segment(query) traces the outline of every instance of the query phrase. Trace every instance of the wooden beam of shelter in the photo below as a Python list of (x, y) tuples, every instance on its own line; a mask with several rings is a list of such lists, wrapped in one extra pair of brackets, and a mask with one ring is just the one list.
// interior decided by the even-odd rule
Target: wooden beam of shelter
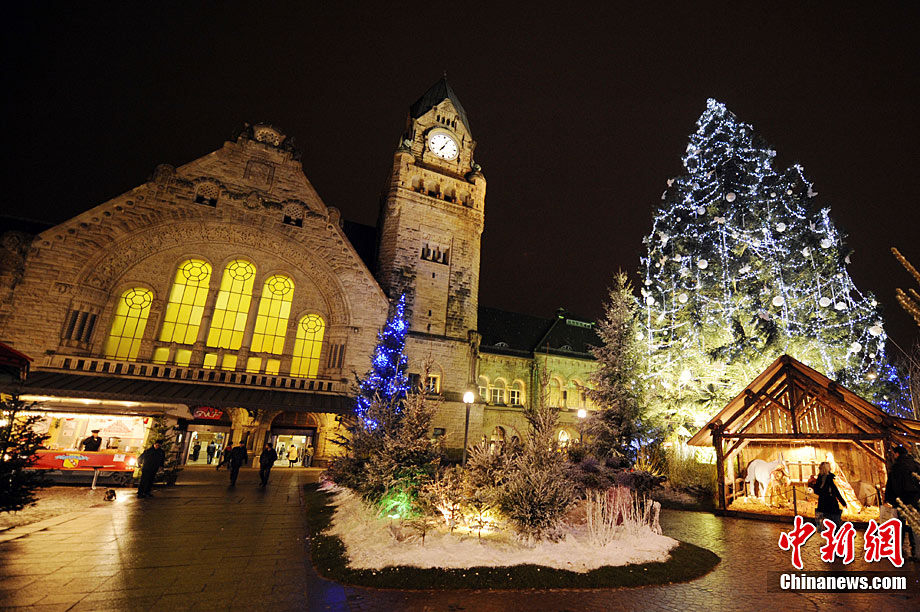
[(858, 434), (846, 433), (830, 433), (826, 434), (816, 433), (782, 434), (772, 433), (722, 433), (721, 437), (725, 439), (736, 439), (766, 441), (803, 440), (834, 441), (867, 440), (882, 440), (886, 438), (885, 434), (862, 433)]
[(884, 465), (885, 465), (884, 457), (871, 447), (858, 439), (849, 441), (858, 447), (863, 449), (873, 457)]

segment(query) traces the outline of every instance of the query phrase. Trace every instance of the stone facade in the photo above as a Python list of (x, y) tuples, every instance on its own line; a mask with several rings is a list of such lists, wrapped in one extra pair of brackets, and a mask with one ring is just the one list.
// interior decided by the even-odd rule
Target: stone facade
[[(378, 332), (387, 317), (390, 301), (407, 294), (409, 372), (434, 375), (444, 402), (433, 426), (446, 436), (448, 446), (459, 450), (466, 430), (472, 443), (500, 428), (519, 437), (525, 429), (520, 406), (509, 401), (515, 388), (520, 405), (535, 402), (541, 380), (555, 380), (559, 393), (585, 383), (592, 366), (584, 350), (540, 353), (536, 344), (505, 355), (501, 346), (481, 346), (478, 292), (486, 181), (474, 159), (475, 145), (462, 107), (444, 78), (413, 105), (381, 200), (376, 261), (364, 261), (346, 234), (339, 210), (325, 206), (305, 175), (296, 152), (285, 133), (267, 124), (251, 125), (217, 151), (177, 168), (160, 165), (146, 183), (56, 226), (32, 233), (8, 228), (0, 237), (0, 340), (35, 358), (34, 371), (69, 373), (74, 367), (121, 376), (128, 382), (117, 394), (70, 389), (68, 398), (44, 398), (47, 407), (92, 396), (101, 410), (122, 411), (151, 378), (173, 377), (191, 381), (214, 380), (216, 365), (205, 357), (236, 355), (236, 374), (217, 380), (236, 389), (270, 386), (303, 396), (302, 411), (316, 404), (311, 395), (348, 395), (355, 375), (367, 372)], [(159, 340), (178, 265), (192, 258), (208, 263), (213, 271), (197, 338), (191, 343)], [(206, 343), (224, 269), (240, 258), (256, 267), (251, 304), (239, 350), (217, 349)], [(281, 353), (251, 351), (264, 280), (277, 273), (289, 278), (294, 289)], [(122, 294), (131, 289), (149, 290), (152, 300), (136, 357), (115, 359), (105, 349)], [(320, 316), (326, 325), (316, 378), (307, 385), (290, 377), (298, 321), (308, 313)], [(298, 410), (289, 404), (277, 409), (223, 404), (233, 418), (233, 440), (244, 439), (254, 449), (270, 434), (273, 420), (285, 410)], [(318, 463), (336, 453), (330, 441), (339, 432), (335, 414), (319, 411), (311, 414)], [(487, 393), (467, 411), (462, 394), (484, 384)], [(575, 434), (575, 417), (565, 410), (563, 428)], [(503, 401), (494, 401), (487, 389), (498, 386), (506, 390)], [(157, 362), (164, 367), (135, 371), (133, 365)], [(277, 371), (268, 371), (269, 360), (281, 361)]]

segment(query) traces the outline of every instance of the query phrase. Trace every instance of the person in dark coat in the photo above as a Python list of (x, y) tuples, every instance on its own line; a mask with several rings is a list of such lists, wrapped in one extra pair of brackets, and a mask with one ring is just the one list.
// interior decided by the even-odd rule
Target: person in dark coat
[(278, 458), (278, 454), (268, 441), (266, 443), (259, 459), (260, 467), (261, 488), (267, 485), (269, 478), (271, 469)]
[[(913, 474), (920, 473), (920, 466), (904, 447), (899, 446), (894, 449), (895, 459), (888, 472), (888, 478), (885, 489), (885, 503), (898, 508), (898, 501), (906, 506), (911, 506), (920, 511), (920, 483)], [(904, 520), (904, 529), (907, 533), (911, 548), (912, 557), (916, 559), (920, 558), (916, 546), (914, 532)]]
[(216, 445), (213, 440), (209, 442), (206, 448), (207, 462), (208, 465), (212, 464), (213, 459), (216, 451)]
[(841, 524), (842, 508), (846, 507), (847, 503), (834, 482), (835, 476), (830, 470), (830, 463), (822, 462), (819, 466), (819, 474), (817, 478), (813, 476), (808, 480), (808, 485), (818, 496), (818, 503), (815, 514), (815, 518), (818, 525), (823, 527), (823, 519), (831, 520), (838, 528)]
[(102, 440), (99, 436), (99, 430), (91, 430), (91, 435), (80, 442), (80, 450), (91, 452), (99, 451), (102, 441)]
[(193, 447), (192, 456), (192, 460), (194, 461), (198, 461), (200, 453), (201, 447), (201, 446), (200, 442), (196, 440), (196, 441)]
[(139, 462), (141, 465), (141, 476), (137, 496), (141, 498), (153, 496), (151, 492), (155, 477), (160, 468), (164, 466), (166, 458), (164, 450), (160, 448), (160, 441), (156, 440), (151, 447), (147, 449), (140, 455)]
[(230, 485), (234, 486), (237, 479), (240, 468), (248, 462), (248, 454), (244, 445), (241, 443), (233, 448), (229, 453)]

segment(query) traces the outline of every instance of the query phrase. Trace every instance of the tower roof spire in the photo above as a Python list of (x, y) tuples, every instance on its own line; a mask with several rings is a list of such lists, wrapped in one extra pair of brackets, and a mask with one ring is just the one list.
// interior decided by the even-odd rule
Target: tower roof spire
[(465, 111), (459, 100), (447, 81), (447, 75), (445, 70), (443, 76), (433, 85), (414, 103), (410, 107), (410, 116), (413, 118), (419, 118), (445, 99), (449, 99), (457, 111), (460, 118), (467, 130), (471, 132), (470, 125)]

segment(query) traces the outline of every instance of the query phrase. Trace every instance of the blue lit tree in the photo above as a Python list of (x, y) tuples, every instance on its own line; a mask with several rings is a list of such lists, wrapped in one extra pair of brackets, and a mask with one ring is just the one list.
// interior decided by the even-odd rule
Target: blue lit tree
[(723, 104), (710, 99), (682, 158), (687, 174), (670, 180), (646, 243), (648, 253), (642, 260), (642, 339), (647, 355), (649, 400), (667, 409), (674, 429), (685, 433), (703, 424), (779, 355), (788, 354), (884, 407), (888, 407), (894, 374), (885, 357), (886, 336), (876, 300), (857, 291), (846, 269), (850, 254), (827, 209), (814, 206), (815, 192), (798, 164), (778, 173), (773, 167), (774, 153), (750, 126), (739, 121)]
[(388, 427), (393, 425), (409, 388), (407, 369), (408, 358), (405, 352), (405, 347), (409, 326), (405, 316), (405, 295), (402, 295), (394, 306), (393, 312), (382, 330), (378, 334), (378, 341), (372, 361), (372, 368), (358, 384), (358, 391), (356, 401), (356, 412), (361, 426), (368, 429), (375, 429), (380, 426)]

